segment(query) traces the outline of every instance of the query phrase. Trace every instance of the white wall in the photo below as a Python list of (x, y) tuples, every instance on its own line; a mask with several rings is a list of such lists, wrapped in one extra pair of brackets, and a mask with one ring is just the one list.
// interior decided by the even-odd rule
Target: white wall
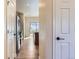
[(52, 39), (53, 41), (52, 37), (53, 37), (52, 33), (54, 33), (52, 31), (53, 27), (52, 29), (53, 25), (52, 22), (53, 24), (53, 14), (52, 16), (53, 12), (52, 13), (53, 9), (52, 11), (53, 7), (53, 3), (52, 5), (53, 1), (51, 0), (40, 0), (41, 5), (44, 5), (40, 7), (40, 15), (39, 13), (40, 17), (39, 15), (40, 19), (40, 41), (39, 39), (40, 42), (39, 43), (40, 47), (39, 45), (40, 50), (39, 48), (40, 55), (40, 59), (52, 59), (52, 55), (53, 57), (52, 52), (53, 54), (52, 49)]
[(7, 39), (6, 34), (6, 17), (7, 19), (6, 14), (6, 0), (4, 0), (4, 6), (5, 4), (4, 9), (4, 16), (5, 14), (4, 20), (4, 24), (5, 22), (4, 27), (4, 59), (5, 59), (9, 58), (7, 56), (7, 41), (6, 37)]

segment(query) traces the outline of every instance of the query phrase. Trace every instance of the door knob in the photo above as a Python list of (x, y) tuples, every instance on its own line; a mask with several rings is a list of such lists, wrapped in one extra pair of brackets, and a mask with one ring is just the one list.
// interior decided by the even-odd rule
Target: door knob
[(57, 37), (56, 39), (59, 40), (64, 40), (64, 38)]
[(16, 36), (15, 32), (13, 35)]

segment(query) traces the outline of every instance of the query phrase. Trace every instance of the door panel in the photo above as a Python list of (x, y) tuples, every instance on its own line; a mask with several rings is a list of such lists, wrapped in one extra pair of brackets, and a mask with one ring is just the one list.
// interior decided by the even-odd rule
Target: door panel
[(69, 53), (70, 55), (70, 44), (68, 43), (60, 43), (62, 44), (58, 43), (58, 45), (56, 47), (57, 51), (56, 49), (56, 57), (57, 55), (56, 59), (71, 59), (68, 57), (70, 57)]
[(8, 58), (14, 59), (15, 55), (16, 57), (15, 50), (15, 41), (16, 43), (15, 38), (17, 37), (14, 36), (15, 32), (15, 21), (16, 17), (15, 19), (16, 13), (16, 9), (14, 5), (10, 0), (7, 5), (7, 46), (8, 54), (7, 52)]
[(54, 16), (55, 14), (54, 19), (54, 27), (53, 25), (54, 31), (53, 29), (54, 35), (53, 33), (54, 37), (54, 47), (55, 45), (54, 50), (55, 48), (54, 52), (55, 56), (54, 54), (54, 59), (75, 59), (74, 54), (74, 48), (75, 50), (74, 43), (74, 38), (75, 40), (74, 36), (76, 36), (74, 34), (75, 30), (74, 32), (75, 27), (74, 26), (75, 22), (73, 21), (75, 21), (74, 16), (75, 18), (74, 13), (74, 0), (55, 0), (54, 3), (54, 7), (55, 5), (54, 10)]
[(70, 10), (68, 9), (62, 8), (61, 11), (61, 21), (60, 19), (61, 23), (61, 33), (66, 34), (70, 33), (69, 32), (69, 30), (70, 26), (69, 28), (70, 24), (69, 26), (70, 16)]

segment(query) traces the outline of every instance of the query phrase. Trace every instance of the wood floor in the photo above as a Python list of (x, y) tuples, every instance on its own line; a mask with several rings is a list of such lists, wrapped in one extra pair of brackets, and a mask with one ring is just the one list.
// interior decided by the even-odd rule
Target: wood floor
[(39, 59), (39, 50), (38, 46), (35, 46), (34, 44), (34, 40), (32, 38), (28, 38), (30, 39), (23, 40), (22, 45), (20, 51), (18, 55), (15, 59)]

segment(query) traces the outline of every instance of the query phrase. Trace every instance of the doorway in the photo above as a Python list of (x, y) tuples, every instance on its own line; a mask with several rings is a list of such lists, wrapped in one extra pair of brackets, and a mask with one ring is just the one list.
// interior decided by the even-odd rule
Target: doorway
[(39, 59), (39, 23), (40, 25), (39, 20), (39, 5), (38, 7), (39, 0), (33, 0), (35, 1), (31, 0), (16, 0), (16, 55), (17, 53), (16, 59), (24, 59), (22, 58), (27, 59)]
[[(74, 38), (74, 31), (75, 33), (74, 28), (74, 0), (70, 1), (66, 0), (52, 0), (54, 1), (50, 0), (39, 0), (41, 1), (35, 0), (11, 0), (6, 3), (8, 4), (7, 11), (7, 31), (8, 37), (7, 35), (8, 43), (8, 49), (7, 47), (8, 53), (8, 59), (15, 59), (13, 58), (18, 59), (27, 58), (31, 59), (30, 58), (34, 59), (32, 58), (41, 59), (53, 59), (51, 58), (56, 59), (74, 59), (75, 56), (73, 55), (75, 54), (74, 51), (75, 47), (73, 46), (75, 45), (74, 42), (75, 41)], [(17, 24), (17, 23), (16, 19), (22, 20)], [(17, 25), (17, 26), (14, 25), (18, 24)], [(31, 52), (34, 51), (34, 53)], [(34, 49), (35, 47), (35, 51)]]

